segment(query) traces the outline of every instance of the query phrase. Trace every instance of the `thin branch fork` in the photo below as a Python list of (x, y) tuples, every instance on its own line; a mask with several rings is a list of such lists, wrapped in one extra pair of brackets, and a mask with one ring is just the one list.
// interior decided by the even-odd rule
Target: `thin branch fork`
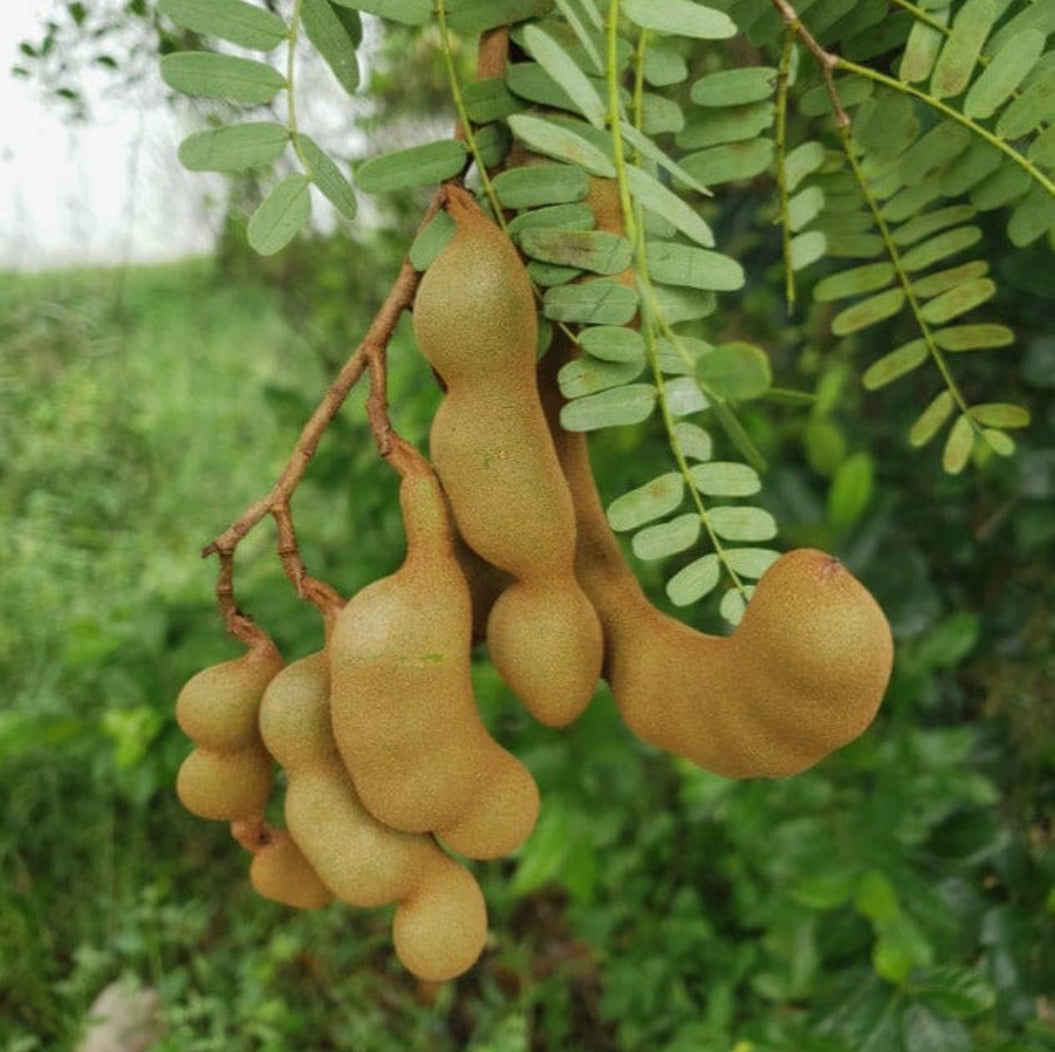
[(796, 10), (788, 0), (771, 0), (789, 31), (793, 33), (813, 55), (819, 63), (837, 124), (842, 129), (848, 129), (852, 123), (837, 93), (834, 82), (834, 71), (839, 67), (840, 57), (824, 49), (804, 25)]

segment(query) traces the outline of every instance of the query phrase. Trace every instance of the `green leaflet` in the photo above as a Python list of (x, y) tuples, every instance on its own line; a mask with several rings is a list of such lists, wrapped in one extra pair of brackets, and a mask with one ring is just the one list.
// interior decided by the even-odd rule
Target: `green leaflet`
[(716, 554), (710, 552), (686, 565), (670, 578), (666, 586), (666, 595), (675, 606), (687, 606), (706, 596), (716, 588), (720, 580), (721, 572), (721, 565)]
[(617, 174), (610, 158), (593, 144), (575, 132), (572, 126), (529, 114), (517, 113), (508, 118), (509, 125), (515, 136), (541, 154), (575, 163), (593, 175), (612, 178)]
[(898, 287), (873, 295), (845, 309), (835, 316), (831, 323), (831, 329), (834, 335), (843, 336), (867, 328), (891, 317), (900, 311), (906, 300), (904, 289)]
[(987, 278), (980, 278), (950, 289), (924, 304), (920, 311), (921, 315), (926, 322), (933, 324), (943, 323), (964, 313), (985, 302), (995, 294), (996, 287), (993, 281)]
[(1008, 327), (998, 324), (973, 324), (975, 325), (952, 326), (936, 330), (933, 335), (935, 343), (943, 350), (958, 352), (997, 348), (1008, 346), (1014, 342), (1014, 333)]
[(642, 132), (651, 136), (678, 133), (684, 128), (685, 120), (683, 109), (673, 100), (651, 92), (643, 92), (641, 96), (642, 112)]
[(298, 135), (297, 142), (310, 168), (309, 176), (312, 182), (345, 218), (354, 220), (357, 210), (357, 203), (354, 192), (348, 180), (334, 161), (307, 135)]
[(999, 13), (994, 0), (967, 0), (954, 19), (950, 33), (941, 49), (931, 75), (930, 86), (931, 93), (940, 99), (957, 96), (966, 89), (985, 42)]
[(874, 459), (866, 452), (858, 452), (846, 458), (837, 468), (827, 495), (827, 517), (829, 525), (837, 533), (844, 533), (856, 525), (868, 507), (874, 491)]
[(790, 249), (790, 261), (793, 271), (801, 270), (820, 259), (825, 255), (828, 245), (828, 238), (823, 232), (814, 230), (796, 235), (791, 241)]
[(578, 165), (562, 164), (547, 164), (512, 168), (497, 175), (492, 182), (503, 207), (519, 210), (538, 206), (582, 201), (589, 191), (589, 181), (587, 173)]
[(279, 16), (242, 0), (159, 0), (158, 11), (179, 25), (200, 34), (219, 38), (249, 49), (268, 51), (288, 37), (288, 27)]
[(697, 424), (682, 421), (675, 424), (674, 431), (675, 440), (683, 455), (688, 459), (703, 461), (709, 461), (713, 454), (713, 443), (709, 434)]
[(786, 188), (790, 194), (795, 191), (804, 178), (818, 170), (825, 162), (825, 150), (821, 143), (814, 141), (806, 141), (790, 151), (784, 159)]
[(480, 162), (484, 168), (490, 169), (500, 164), (507, 154), (512, 144), (512, 137), (506, 125), (498, 121), (478, 129), (475, 135), (475, 141)]
[(939, 234), (906, 251), (900, 260), (905, 271), (912, 272), (927, 269), (970, 247), (981, 240), (982, 233), (980, 228), (975, 226), (962, 226)]
[(876, 291), (884, 288), (894, 280), (896, 273), (893, 263), (885, 262), (868, 264), (835, 273), (826, 277), (817, 283), (814, 290), (814, 298), (821, 302), (828, 302)]
[(903, 185), (912, 186), (956, 158), (968, 148), (972, 140), (971, 134), (961, 125), (946, 120), (941, 122), (909, 146), (897, 161), (897, 175)]
[(738, 575), (745, 578), (756, 579), (760, 578), (779, 557), (779, 553), (771, 549), (752, 547), (726, 549), (725, 559), (730, 568)]
[(174, 52), (162, 57), (160, 64), (162, 78), (167, 85), (188, 95), (221, 99), (248, 105), (260, 104), (271, 101), (286, 85), (286, 80), (279, 71), (264, 63), (224, 54), (194, 51)]
[(772, 102), (766, 101), (741, 106), (719, 109), (702, 109), (694, 111), (690, 114), (683, 129), (676, 134), (676, 142), (681, 149), (694, 150), (728, 143), (754, 139), (774, 124), (776, 109)]
[(696, 543), (700, 534), (701, 522), (697, 513), (693, 512), (678, 516), (670, 521), (647, 526), (643, 528), (632, 537), (631, 546), (635, 555), (644, 561), (655, 561), (686, 550)]
[(1007, 228), (1009, 238), (1015, 247), (1023, 247), (1042, 237), (1055, 226), (1055, 199), (1042, 186), (1034, 185), (1024, 197), (1016, 204)]
[(736, 462), (712, 462), (698, 464), (690, 468), (689, 475), (695, 487), (703, 494), (715, 497), (745, 497), (759, 492), (762, 487), (761, 480), (756, 470), (748, 465)]
[(981, 425), (994, 428), (1020, 428), (1027, 427), (1030, 422), (1030, 413), (1024, 408), (1015, 404), (1003, 403), (987, 403), (973, 406), (969, 409), (969, 414), (974, 421)]
[[(446, 0), (449, 24), (453, 30), (468, 36), (474, 36), (486, 30), (503, 25), (508, 25), (541, 15), (550, 7), (550, 0)], [(399, 0), (400, 4), (407, 0)]]
[(983, 260), (976, 260), (959, 266), (936, 272), (913, 282), (912, 287), (914, 294), (921, 299), (928, 299), (956, 286), (987, 274), (989, 269), (988, 263)]
[(777, 524), (772, 515), (763, 509), (746, 506), (719, 506), (710, 509), (708, 513), (709, 522), (716, 533), (724, 539), (732, 541), (759, 542), (770, 540), (777, 535)]
[(645, 345), (640, 333), (635, 330), (619, 326), (592, 326), (581, 330), (579, 337), (579, 344), (583, 351), (596, 358), (611, 362), (645, 362)]
[(411, 264), (420, 272), (424, 272), (452, 238), (456, 229), (456, 224), (446, 211), (440, 209), (415, 238), (408, 253)]
[(513, 239), (519, 243), (519, 239), (523, 232), (533, 227), (544, 227), (556, 230), (578, 230), (583, 231), (591, 229), (595, 224), (593, 213), (587, 205), (576, 203), (568, 203), (541, 207), (522, 212), (509, 222), (508, 230)]
[(351, 95), (355, 93), (359, 85), (359, 72), (355, 40), (336, 11), (328, 0), (301, 0), (301, 21), (307, 36), (344, 90)]
[(892, 232), (892, 239), (897, 246), (911, 245), (920, 240), (955, 225), (965, 223), (974, 218), (976, 211), (969, 205), (955, 205), (924, 213), (902, 224)]
[(1052, 121), (1055, 110), (1052, 100), (1055, 96), (1055, 66), (1051, 66), (1030, 80), (1016, 99), (1008, 105), (999, 118), (996, 127), (996, 132), (1001, 138), (1008, 139), (1020, 138), (1043, 124)]
[[(913, 26), (909, 35), (899, 68), (899, 79), (906, 83), (914, 84), (926, 80), (931, 74), (945, 38), (944, 34), (919, 20)], [(936, 21), (947, 25), (949, 18), (949, 4), (945, 3), (939, 9), (928, 12)]]
[(671, 514), (680, 506), (684, 498), (684, 483), (680, 472), (671, 472), (659, 476), (645, 485), (630, 491), (611, 502), (606, 513), (610, 527), (617, 532), (633, 530)]
[(427, 25), (433, 17), (431, 0), (332, 0), (340, 6), (364, 12), (406, 25), (415, 26)]
[(746, 600), (750, 598), (754, 590), (753, 586), (749, 586), (744, 589), (744, 594), (735, 588), (730, 588), (725, 592), (719, 605), (719, 612), (726, 621), (733, 625), (738, 625), (746, 610)]
[(645, 81), (654, 87), (667, 87), (684, 81), (688, 76), (688, 67), (684, 58), (678, 51), (660, 44), (651, 45), (645, 52), (643, 70)]
[(698, 106), (721, 108), (748, 104), (770, 99), (776, 88), (778, 70), (771, 67), (754, 66), (742, 68), (725, 70), (705, 76), (693, 84), (690, 93), (691, 100)]
[(672, 224), (675, 228), (702, 246), (708, 248), (714, 247), (714, 238), (709, 226), (692, 207), (653, 176), (630, 164), (625, 171), (632, 195), (643, 208), (655, 213)]
[(708, 401), (695, 378), (687, 376), (673, 378), (665, 384), (664, 397), (667, 407), (672, 416), (677, 417), (690, 416), (708, 407)]
[(561, 393), (567, 399), (586, 396), (631, 382), (639, 376), (645, 367), (644, 361), (630, 362), (609, 362), (589, 357), (583, 357), (568, 363), (562, 367), (558, 375), (558, 382)]
[(662, 283), (716, 291), (732, 291), (743, 287), (745, 276), (741, 265), (729, 257), (713, 251), (673, 242), (651, 241), (646, 244), (646, 262), (653, 279)]
[(915, 447), (920, 447), (931, 441), (952, 413), (955, 406), (954, 398), (949, 390), (942, 390), (933, 400), (914, 423), (909, 431), (909, 443)]
[(558, 42), (536, 25), (530, 24), (524, 28), (522, 38), (526, 49), (568, 96), (578, 112), (597, 128), (603, 129), (607, 110), (604, 101), (592, 83)]
[(601, 231), (575, 231), (533, 226), (520, 231), (519, 243), (524, 252), (536, 259), (546, 262), (575, 267), (604, 275), (617, 274), (632, 265), (633, 255), (629, 242), (623, 237)]
[(876, 390), (896, 380), (912, 371), (928, 359), (929, 352), (926, 342), (922, 339), (915, 339), (880, 358), (867, 369), (862, 377), (862, 385), (869, 390)]
[(682, 160), (682, 166), (692, 175), (705, 185), (750, 179), (768, 170), (772, 166), (775, 150), (774, 142), (767, 138), (757, 138), (746, 142), (728, 143), (689, 154)]
[(1043, 53), (1046, 40), (1045, 35), (1035, 28), (1028, 28), (1008, 39), (971, 87), (964, 101), (963, 108), (965, 115), (977, 119), (986, 119), (992, 116), (1012, 95)]
[[(544, 107), (566, 110), (578, 116), (580, 108), (575, 101), (565, 90), (541, 65), (535, 62), (515, 62), (508, 67), (506, 73), (506, 84), (514, 95)], [(600, 78), (595, 78), (591, 85), (596, 94), (604, 90), (604, 81)]]
[(787, 220), (788, 228), (792, 231), (798, 231), (811, 223), (823, 210), (825, 198), (822, 190), (817, 185), (807, 187), (789, 199), (787, 206)]
[(919, 122), (912, 99), (889, 89), (882, 89), (877, 94), (863, 102), (854, 120), (853, 135), (858, 145), (882, 163), (890, 161), (897, 157), (911, 145), (919, 133)]
[(959, 474), (965, 467), (970, 457), (975, 442), (975, 430), (969, 417), (965, 414), (961, 414), (955, 421), (948, 436), (944, 447), (942, 459), (943, 469), (951, 475)]
[(612, 279), (605, 278), (578, 285), (552, 288), (545, 293), (543, 299), (544, 315), (552, 321), (597, 325), (625, 325), (634, 317), (638, 307), (638, 297), (636, 291)]
[(463, 100), (471, 121), (478, 124), (485, 124), (505, 118), (523, 108), (523, 103), (510, 92), (503, 77), (492, 77), (466, 83), (462, 88)]
[(308, 190), (308, 179), (300, 174), (292, 174), (282, 180), (272, 188), (250, 218), (247, 230), (248, 242), (254, 250), (265, 256), (276, 253), (293, 239), (310, 217), (310, 198)]
[(458, 175), (466, 163), (467, 151), (463, 142), (456, 140), (441, 140), (379, 155), (364, 162), (356, 172), (356, 180), (360, 189), (366, 193), (375, 194), (403, 190), (440, 182)]
[(656, 403), (657, 393), (653, 384), (633, 383), (567, 402), (561, 409), (560, 418), (561, 426), (570, 431), (590, 431), (606, 427), (630, 425), (643, 422), (652, 414)]
[(621, 6), (624, 14), (640, 28), (656, 30), (662, 33), (705, 39), (727, 39), (737, 34), (736, 24), (725, 13), (688, 0), (622, 0)]
[(581, 276), (584, 272), (577, 268), (546, 263), (536, 260), (531, 260), (527, 265), (528, 274), (534, 284), (543, 288), (554, 287), (567, 284)]
[(663, 374), (674, 376), (681, 375), (695, 376), (700, 357), (713, 352), (713, 346), (698, 338), (677, 334), (674, 340), (663, 336), (656, 341), (656, 349), (657, 361)]
[(289, 132), (285, 125), (263, 121), (231, 125), (193, 133), (182, 141), (177, 155), (183, 166), (192, 171), (238, 172), (271, 166), (290, 142)]

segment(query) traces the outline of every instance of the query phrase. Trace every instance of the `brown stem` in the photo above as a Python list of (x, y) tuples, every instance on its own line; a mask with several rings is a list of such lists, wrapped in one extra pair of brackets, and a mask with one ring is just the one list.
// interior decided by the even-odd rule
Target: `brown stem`
[(272, 842), (274, 837), (274, 831), (264, 819), (263, 813), (261, 812), (231, 822), (230, 829), (233, 838), (247, 851), (254, 854)]
[(789, 0), (771, 0), (788, 28), (814, 56), (820, 65), (836, 122), (840, 128), (849, 128), (851, 123), (848, 115), (840, 100), (834, 84), (834, 73), (839, 61), (838, 56), (824, 49), (806, 28)]
[[(411, 308), (422, 275), (404, 258), (401, 269), (358, 347), (344, 364), (302, 430), (285, 466), (268, 494), (251, 505), (240, 517), (201, 551), (204, 558), (216, 553), (220, 563), (216, 588), (218, 606), (229, 633), (249, 646), (267, 635), (238, 609), (232, 588), (234, 553), (241, 540), (264, 518), (271, 514), (276, 524), (278, 554), (286, 574), (301, 597), (312, 602), (329, 617), (344, 601), (330, 586), (310, 576), (299, 553), (290, 503), (317, 449), (322, 436), (365, 371), (370, 370), (370, 390), (366, 403), (367, 417), (378, 451), (401, 475), (430, 468), (419, 452), (396, 434), (388, 414), (387, 387), (387, 346), (403, 312)], [(478, 52), (477, 76), (478, 80), (503, 74), (509, 49), (508, 27), (499, 27), (481, 35)], [(418, 226), (419, 233), (444, 204), (446, 190), (442, 185), (435, 193)]]

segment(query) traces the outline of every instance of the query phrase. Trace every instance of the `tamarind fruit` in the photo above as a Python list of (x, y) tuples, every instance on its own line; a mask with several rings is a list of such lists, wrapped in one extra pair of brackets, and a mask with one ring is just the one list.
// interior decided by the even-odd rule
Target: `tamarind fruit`
[(603, 647), (598, 619), (573, 574), (575, 514), (541, 409), (535, 372), (537, 329), (536, 305), (527, 273), (510, 240), (485, 216), (468, 193), (451, 186), (446, 206), (457, 227), (452, 238), (426, 271), (416, 295), (412, 321), (416, 342), (448, 389), (430, 428), (430, 452), (462, 536), (477, 555), (516, 578), (496, 600), (487, 623), (488, 647), (493, 664), (537, 720), (558, 727), (573, 721), (590, 702), (599, 674)]
[(260, 729), (268, 748), (287, 772), (285, 811), (287, 829), (308, 862), (335, 896), (353, 906), (374, 907), (397, 902), (393, 925), (396, 953), (407, 968), (424, 980), (441, 981), (463, 973), (478, 959), (486, 937), (486, 909), (481, 891), (471, 874), (441, 850), (430, 836), (397, 831), (379, 822), (361, 803), (338, 752), (331, 725), (329, 706), (329, 655), (323, 650), (289, 664), (269, 685), (260, 709)]
[(606, 648), (605, 675), (623, 720), (640, 738), (715, 773), (732, 777), (785, 776), (804, 770), (861, 733), (873, 719), (888, 683), (893, 657), (892, 637), (886, 618), (869, 591), (832, 556), (809, 548), (784, 553), (762, 576), (738, 628), (726, 638), (703, 634), (653, 608), (628, 566), (606, 520), (590, 466), (585, 436), (560, 428), (556, 372), (571, 356), (571, 347), (561, 338), (542, 362), (542, 386), (558, 455), (575, 501), (578, 531), (576, 573), (603, 624)]
[(333, 895), (323, 883), (286, 830), (271, 831), (269, 841), (254, 852), (249, 872), (252, 886), (262, 897), (299, 909), (321, 908), (333, 900)]
[(331, 668), (331, 719), (337, 746), (364, 806), (381, 822), (407, 832), (435, 831), (453, 851), (475, 858), (495, 858), (510, 853), (528, 837), (537, 819), (539, 800), (536, 784), (527, 769), (489, 735), (478, 714), (471, 681), (472, 609), (470, 590), (456, 556), (444, 497), (435, 474), (425, 465), (404, 477), (400, 494), (408, 550), (400, 570), (361, 589), (335, 617), (328, 644)]
[(204, 669), (191, 678), (181, 690), (176, 703), (177, 724), (197, 746), (184, 761), (177, 774), (176, 791), (185, 809), (206, 819), (232, 821), (262, 809), (270, 793), (273, 778), (272, 761), (262, 744), (257, 725), (257, 712), (264, 690), (283, 665), (281, 655), (270, 641), (261, 640), (239, 657)]

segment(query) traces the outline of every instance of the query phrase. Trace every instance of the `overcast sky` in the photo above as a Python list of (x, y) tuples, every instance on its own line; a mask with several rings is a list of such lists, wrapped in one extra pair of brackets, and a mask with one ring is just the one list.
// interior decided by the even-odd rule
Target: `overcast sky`
[(79, 126), (65, 123), (62, 109), (44, 99), (39, 83), (12, 78), (10, 68), (17, 62), (19, 41), (40, 38), (39, 28), (52, 8), (52, 0), (0, 0), (0, 266), (30, 269), (91, 262), (116, 263), (177, 257), (210, 248), (212, 237), (200, 203), (209, 186), (201, 176), (183, 172), (175, 158), (176, 148), (185, 131), (161, 101), (161, 87), (138, 94), (135, 105), (92, 97), (92, 123)]

